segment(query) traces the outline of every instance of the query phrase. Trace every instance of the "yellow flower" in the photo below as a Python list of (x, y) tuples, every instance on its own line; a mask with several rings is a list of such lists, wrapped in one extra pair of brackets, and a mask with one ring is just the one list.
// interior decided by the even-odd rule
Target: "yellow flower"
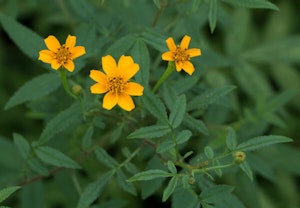
[(41, 50), (39, 53), (39, 57), (38, 59), (46, 63), (52, 64), (51, 65), (51, 67), (56, 70), (60, 68), (61, 66), (63, 67), (70, 72), (73, 72), (75, 67), (74, 64), (73, 60), (80, 56), (81, 56), (86, 53), (84, 47), (82, 46), (75, 46), (76, 42), (76, 36), (74, 36), (68, 35), (67, 39), (65, 44), (61, 45), (55, 36), (51, 35), (47, 37), (44, 41), (46, 45), (49, 50)]
[(109, 110), (113, 108), (117, 104), (123, 109), (127, 111), (131, 111), (135, 106), (131, 96), (141, 96), (143, 93), (144, 87), (137, 83), (128, 81), (139, 71), (139, 65), (134, 62), (131, 56), (126, 56), (122, 55), (119, 60), (117, 65), (115, 60), (112, 56), (108, 55), (102, 58), (102, 67), (105, 73), (98, 70), (90, 70), (90, 77), (98, 83), (92, 85), (90, 89), (91, 93), (96, 94), (101, 94), (106, 93), (103, 99), (103, 108)]
[(188, 49), (189, 44), (191, 39), (192, 38), (186, 35), (185, 35), (182, 40), (180, 44), (181, 45), (176, 46), (172, 37), (169, 37), (166, 41), (168, 47), (170, 51), (168, 51), (162, 54), (162, 59), (168, 61), (174, 61), (176, 66), (176, 71), (181, 71), (182, 69), (190, 75), (194, 72), (195, 69), (193, 65), (190, 61), (191, 56), (192, 57), (199, 56), (201, 55), (201, 50), (197, 48)]

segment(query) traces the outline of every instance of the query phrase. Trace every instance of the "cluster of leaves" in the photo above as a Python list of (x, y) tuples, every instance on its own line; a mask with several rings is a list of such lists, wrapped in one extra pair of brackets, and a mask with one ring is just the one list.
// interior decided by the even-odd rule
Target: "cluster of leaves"
[[(15, 185), (0, 191), (0, 202), (21, 187), (19, 204), (25, 208), (43, 207), (46, 202), (54, 206), (58, 204), (67, 207), (86, 208), (140, 206), (139, 195), (146, 201), (150, 198), (155, 203), (170, 201), (173, 208), (190, 207), (274, 207), (265, 189), (258, 184), (256, 175), (274, 183), (283, 178), (289, 186), (289, 194), (293, 188), (291, 175), (300, 175), (299, 166), (294, 159), (300, 156), (300, 151), (290, 146), (276, 145), (260, 150), (270, 145), (292, 141), (289, 137), (274, 135), (277, 131), (270, 131), (274, 127), (279, 129), (287, 126), (285, 120), (288, 114), (284, 107), (291, 99), (299, 99), (298, 92), (290, 89), (300, 86), (293, 65), (298, 63), (299, 37), (289, 37), (254, 47), (259, 36), (251, 24), (251, 10), (234, 8), (236, 7), (278, 10), (277, 6), (265, 0), (156, 0), (152, 1), (118, 0), (102, 1), (66, 0), (52, 5), (51, 9), (61, 8), (63, 12), (53, 19), (44, 16), (40, 18), (51, 24), (59, 19), (65, 19), (68, 25), (73, 28), (79, 44), (86, 47), (87, 55), (75, 61), (76, 69), (68, 78), (69, 85), (82, 85), (81, 103), (67, 96), (63, 89), (58, 74), (42, 63), (34, 63), (35, 68), (46, 67), (47, 72), (35, 77), (21, 86), (5, 105), (5, 111), (25, 103), (33, 118), (44, 121), (44, 127), (34, 139), (17, 133), (13, 134), (12, 142), (0, 136), (1, 156), (1, 187)], [(99, 66), (100, 57), (108, 54), (119, 58), (122, 54), (131, 55), (140, 66), (140, 70), (134, 79), (145, 87), (144, 95), (136, 100), (136, 109), (129, 113), (116, 109), (109, 111), (102, 109), (99, 97), (90, 94), (91, 81), (87, 75), (91, 67)], [(201, 47), (203, 55), (193, 61), (197, 71), (191, 76), (180, 73), (173, 73), (154, 94), (151, 88), (163, 73), (167, 64), (161, 61), (161, 54), (168, 50), (165, 41), (170, 35), (176, 39), (188, 33), (192, 38), (191, 44)], [(19, 49), (32, 60), (37, 61), (38, 52), (45, 48), (42, 37), (10, 16), (0, 12), (0, 21), (4, 30)], [(215, 45), (211, 42), (212, 32), (221, 32), (225, 37)], [(297, 206), (300, 202), (291, 194), (287, 206)], [(43, 10), (41, 0), (31, 4)], [(63, 37), (72, 32), (64, 28), (61, 32)], [(269, 82), (271, 76), (280, 91)], [(9, 1), (10, 9), (18, 1)], [(239, 160), (237, 154), (241, 154), (246, 157)], [(284, 83), (291, 80), (289, 87)], [(267, 33), (265, 39), (270, 39)]]

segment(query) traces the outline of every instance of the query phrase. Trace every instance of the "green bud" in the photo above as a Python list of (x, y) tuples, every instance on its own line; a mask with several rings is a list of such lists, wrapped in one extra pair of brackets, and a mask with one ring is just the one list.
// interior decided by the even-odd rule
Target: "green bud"
[(82, 94), (82, 87), (80, 85), (76, 84), (72, 86), (72, 91), (74, 95), (79, 96)]
[(246, 156), (245, 152), (241, 151), (238, 151), (234, 153), (234, 162), (237, 164), (239, 164), (245, 161), (246, 160)]

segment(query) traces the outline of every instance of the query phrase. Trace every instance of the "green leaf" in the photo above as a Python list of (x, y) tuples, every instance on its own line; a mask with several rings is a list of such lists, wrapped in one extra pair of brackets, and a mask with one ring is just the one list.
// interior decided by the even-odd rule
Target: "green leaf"
[(93, 126), (90, 126), (85, 133), (82, 140), (82, 144), (81, 145), (83, 150), (86, 150), (91, 146), (92, 142), (92, 138), (94, 131), (94, 130)]
[(206, 189), (201, 192), (200, 196), (201, 200), (202, 200), (209, 203), (213, 203), (217, 201), (222, 200), (227, 194), (232, 192), (234, 189), (234, 187), (226, 185), (217, 185)]
[(80, 122), (80, 117), (82, 113), (81, 108), (81, 104), (80, 106), (79, 102), (76, 102), (68, 108), (57, 115), (49, 122), (41, 134), (38, 142), (40, 145), (43, 144), (53, 138), (54, 135), (60, 132), (65, 130), (70, 126), (75, 124), (76, 123)]
[(3, 201), (16, 191), (22, 187), (19, 186), (11, 186), (13, 187), (8, 187), (1, 190), (0, 191), (0, 202), (1, 202)]
[(39, 181), (35, 181), (34, 183), (27, 184), (25, 187), (24, 185), (20, 191), (20, 203), (18, 204), (22, 205), (21, 208), (39, 208), (44, 207), (45, 203), (45, 193), (46, 191), (44, 185), (44, 181), (43, 183), (40, 179)]
[(177, 128), (182, 122), (186, 111), (186, 98), (184, 94), (183, 94), (177, 98), (175, 102), (175, 104), (172, 110), (171, 111), (169, 118), (169, 121), (173, 128)]
[(140, 172), (136, 174), (127, 180), (128, 182), (141, 181), (145, 181), (154, 179), (156, 178), (160, 178), (171, 177), (174, 175), (171, 173), (169, 173), (165, 171), (157, 169), (151, 169), (146, 171)]
[(44, 146), (40, 147), (38, 147), (35, 151), (36, 154), (41, 161), (45, 162), (45, 163), (59, 167), (72, 168), (79, 169), (80, 167), (77, 163), (61, 152), (56, 149), (50, 147)]
[(13, 136), (14, 142), (15, 144), (19, 150), (23, 158), (26, 159), (28, 158), (30, 151), (31, 148), (29, 143), (28, 142), (22, 135), (14, 133)]
[(273, 135), (269, 135), (267, 136), (261, 136), (250, 139), (242, 143), (237, 146), (237, 150), (242, 151), (251, 151), (259, 149), (273, 144), (283, 143), (287, 142), (291, 142), (294, 141), (290, 138), (282, 136)]
[(108, 154), (103, 148), (97, 147), (96, 147), (94, 151), (98, 160), (99, 161), (103, 164), (110, 168), (115, 168), (119, 165), (117, 161)]
[(142, 85), (147, 87), (149, 80), (150, 61), (150, 57), (148, 49), (146, 45), (142, 39), (140, 38), (138, 38), (132, 50), (132, 55), (136, 63), (139, 64), (140, 69), (136, 75), (135, 76), (136, 81)]
[(275, 5), (272, 3), (265, 0), (221, 0), (223, 1), (234, 6), (248, 8), (255, 8), (270, 9), (274, 10), (279, 11), (279, 8)]
[(77, 208), (89, 208), (92, 203), (99, 197), (102, 192), (104, 188), (110, 180), (113, 174), (113, 172), (111, 171), (103, 175), (94, 182), (89, 184), (84, 190), (80, 197), (79, 201), (77, 205)]
[(210, 0), (210, 3), (208, 15), (209, 24), (211, 33), (213, 33), (215, 29), (217, 20), (217, 0)]
[(177, 170), (173, 162), (169, 160), (167, 163), (168, 167), (168, 169), (169, 169), (171, 173), (176, 174), (177, 172)]
[(117, 173), (117, 179), (118, 183), (123, 190), (135, 196), (137, 195), (136, 189), (135, 188), (132, 183), (130, 183), (126, 181), (126, 177), (122, 170), (120, 169), (118, 169), (116, 173)]
[(198, 133), (208, 135), (208, 130), (206, 126), (203, 122), (202, 120), (198, 119), (196, 119), (188, 114), (185, 114), (184, 120), (183, 121), (186, 126), (193, 130), (196, 130)]
[(176, 144), (181, 144), (189, 140), (192, 135), (191, 131), (187, 130), (182, 130), (176, 137), (176, 143), (173, 141), (174, 140), (170, 138), (166, 140), (159, 145), (156, 150), (158, 153), (162, 153), (167, 151), (173, 148)]
[(188, 103), (187, 109), (188, 111), (195, 110), (204, 109), (208, 107), (210, 105), (214, 103), (220, 98), (226, 95), (237, 87), (229, 85), (224, 85), (226, 86), (222, 86), (215, 89), (209, 90), (206, 91), (197, 96)]
[(174, 177), (172, 177), (168, 184), (163, 193), (162, 201), (165, 202), (171, 195), (174, 191), (177, 185), (178, 179), (175, 175)]
[(49, 94), (55, 90), (60, 86), (60, 80), (58, 76), (56, 74), (52, 73), (48, 73), (36, 77), (31, 80), (27, 82), (15, 92), (15, 93), (9, 100), (5, 106), (4, 110), (6, 110), (22, 103), (36, 99)]
[[(128, 51), (133, 45), (136, 41), (137, 39), (137, 35), (135, 34), (130, 34), (128, 35), (123, 37), (116, 40), (116, 42), (112, 43), (110, 47), (109, 47), (105, 53), (105, 54), (109, 55), (108, 54), (113, 56), (115, 58), (119, 57)], [(121, 49), (123, 50), (120, 50)]]
[(143, 102), (147, 110), (154, 116), (165, 124), (169, 125), (166, 109), (164, 105), (161, 100), (152, 93), (149, 89), (145, 89), (144, 91), (144, 95), (142, 97)]
[(30, 58), (34, 60), (37, 60), (38, 56), (40, 50), (44, 49), (46, 47), (44, 43), (42, 38), (37, 34), (28, 28), (19, 23), (13, 19), (10, 18), (2, 14), (0, 14), (0, 18), (3, 28), (16, 45), (20, 48), (20, 50)]
[(153, 125), (151, 126), (143, 127), (139, 129), (135, 130), (135, 131), (128, 135), (128, 138), (133, 139), (149, 139), (161, 137), (169, 133), (171, 130), (168, 126), (162, 125)]
[(28, 164), (32, 170), (36, 172), (38, 174), (45, 176), (47, 176), (49, 173), (47, 169), (38, 159), (34, 158), (33, 158), (29, 160), (28, 163)]
[(144, 39), (146, 43), (150, 45), (154, 48), (158, 50), (159, 52), (163, 52), (168, 51), (167, 45), (165, 41), (167, 39), (158, 32), (152, 28), (146, 28), (146, 30), (141, 34), (143, 39)]
[(226, 144), (229, 150), (231, 150), (231, 151), (236, 149), (237, 145), (237, 141), (235, 132), (233, 128), (229, 127), (228, 129), (228, 133), (226, 139)]
[(158, 9), (161, 9), (160, 0), (153, 0), (154, 3)]
[(208, 159), (212, 159), (214, 156), (214, 151), (210, 146), (206, 146), (204, 149), (204, 152)]
[(244, 163), (239, 164), (239, 167), (244, 171), (251, 181), (253, 181), (253, 173), (248, 163), (247, 162), (247, 161), (242, 162)]

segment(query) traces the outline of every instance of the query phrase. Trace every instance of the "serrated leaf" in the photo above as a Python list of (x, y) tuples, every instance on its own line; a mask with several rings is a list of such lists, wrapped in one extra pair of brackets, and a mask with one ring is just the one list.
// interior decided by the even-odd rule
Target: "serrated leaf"
[(184, 120), (183, 121), (186, 126), (193, 130), (195, 130), (206, 135), (209, 135), (208, 130), (206, 126), (203, 122), (202, 120), (196, 119), (188, 114), (185, 114)]
[(156, 49), (160, 52), (164, 52), (168, 50), (167, 45), (165, 41), (167, 39), (158, 32), (152, 28), (146, 28), (146, 30), (141, 34), (143, 39), (145, 40), (145, 42), (152, 46), (152, 47)]
[(156, 150), (158, 153), (162, 153), (167, 151), (171, 149), (177, 145), (175, 144), (181, 144), (189, 140), (192, 135), (191, 131), (187, 130), (183, 130), (176, 136), (176, 143), (173, 141), (174, 140), (170, 138), (166, 140), (159, 145)]
[(174, 177), (172, 177), (168, 184), (163, 193), (162, 201), (165, 202), (171, 195), (174, 191), (177, 185), (178, 179), (175, 175)]
[(173, 162), (169, 160), (167, 163), (168, 169), (169, 169), (171, 173), (176, 174), (177, 172), (177, 170)]
[(224, 85), (226, 86), (219, 87), (215, 89), (208, 90), (204, 92), (197, 96), (188, 103), (187, 108), (188, 111), (195, 110), (204, 109), (215, 102), (220, 98), (226, 95), (237, 87), (229, 85)]
[(209, 146), (207, 146), (204, 148), (204, 152), (208, 159), (212, 159), (214, 157), (214, 153), (213, 149)]
[(22, 135), (14, 133), (13, 136), (14, 142), (17, 147), (19, 150), (23, 158), (26, 159), (28, 158), (30, 151), (30, 144), (28, 142)]
[[(117, 57), (119, 57), (131, 48), (136, 41), (137, 37), (137, 35), (135, 34), (129, 34), (129, 35), (119, 38), (116, 42), (112, 43), (110, 47), (109, 47), (105, 53), (106, 54), (108, 55), (109, 54), (116, 58)], [(123, 50), (120, 50), (121, 49)]]
[(273, 144), (283, 143), (287, 142), (291, 142), (294, 141), (290, 138), (282, 136), (273, 135), (269, 135), (267, 136), (261, 136), (250, 139), (242, 143), (237, 146), (237, 150), (242, 151), (251, 151), (259, 149)]
[(16, 191), (22, 187), (18, 186), (11, 186), (13, 187), (8, 187), (0, 190), (0, 202), (1, 202), (3, 201)]
[(146, 45), (142, 39), (140, 38), (138, 38), (132, 49), (132, 55), (135, 61), (135, 63), (139, 64), (140, 69), (136, 75), (135, 76), (136, 81), (140, 84), (144, 86), (147, 86), (149, 81), (150, 60), (150, 57), (148, 49)]
[(35, 149), (35, 153), (41, 161), (45, 162), (45, 163), (59, 167), (72, 168), (78, 169), (81, 168), (77, 163), (67, 156), (61, 152), (56, 149), (46, 146), (42, 146)]
[(51, 120), (50, 121), (45, 128), (41, 134), (38, 142), (40, 146), (42, 144), (43, 144), (53, 138), (54, 135), (66, 129), (70, 126), (80, 121), (80, 117), (82, 113), (81, 108), (79, 102), (75, 102), (75, 103), (65, 110), (60, 113)]
[(231, 193), (234, 189), (234, 187), (226, 185), (218, 185), (211, 187), (201, 192), (200, 196), (201, 200), (202, 200), (208, 203), (213, 203), (217, 201), (221, 200), (223, 199), (221, 198), (226, 196), (226, 194)]
[(279, 11), (279, 8), (275, 5), (270, 2), (269, 2), (265, 0), (221, 0), (223, 1), (230, 4), (234, 6), (248, 8), (255, 8), (270, 9), (274, 10)]
[(46, 47), (45, 46), (45, 45), (42, 38), (37, 34), (28, 28), (13, 19), (10, 18), (2, 14), (0, 14), (0, 18), (3, 28), (5, 31), (13, 41), (20, 49), (20, 50), (30, 58), (34, 60), (37, 60), (39, 51)]
[(96, 147), (94, 151), (98, 160), (103, 164), (110, 168), (114, 168), (118, 166), (119, 165), (117, 161), (108, 154), (103, 148), (97, 147)]
[(233, 128), (230, 127), (229, 126), (227, 135), (226, 140), (226, 144), (229, 150), (231, 150), (231, 151), (236, 149), (237, 145), (237, 141), (235, 131), (234, 132)]
[(244, 171), (251, 181), (253, 181), (253, 173), (248, 163), (247, 162), (247, 161), (242, 162), (244, 163), (239, 164), (239, 167)]
[(90, 126), (85, 133), (83, 137), (81, 145), (83, 150), (86, 150), (91, 146), (92, 142), (92, 138), (94, 130), (93, 126)]
[(171, 173), (169, 173), (165, 171), (157, 169), (151, 169), (146, 171), (140, 172), (136, 174), (127, 180), (128, 182), (141, 181), (145, 181), (154, 179), (156, 178), (160, 178), (171, 177), (174, 175)]
[(130, 183), (126, 181), (126, 177), (122, 170), (120, 168), (117, 172), (117, 177), (118, 183), (123, 190), (135, 196), (137, 195), (136, 189), (135, 188), (132, 183)]
[(22, 103), (36, 99), (40, 97), (45, 96), (57, 89), (60, 85), (60, 80), (59, 78), (56, 74), (48, 73), (36, 77), (29, 81), (19, 88), (6, 104), (4, 109), (6, 110)]
[(169, 133), (171, 130), (168, 126), (162, 125), (154, 125), (152, 126), (143, 127), (141, 128), (136, 130), (130, 134), (128, 136), (129, 139), (149, 139), (161, 137)]
[(113, 172), (111, 171), (103, 175), (94, 182), (90, 183), (84, 190), (80, 197), (79, 201), (77, 205), (77, 208), (89, 208), (92, 203), (99, 197), (102, 192), (102, 191), (107, 184), (110, 180), (113, 174)]
[(172, 109), (169, 117), (169, 121), (171, 125), (173, 128), (177, 128), (181, 123), (183, 120), (186, 110), (186, 98), (184, 94), (183, 94), (177, 98), (175, 102), (175, 104)]
[(210, 29), (211, 33), (213, 33), (215, 29), (217, 20), (217, 0), (210, 0), (209, 7), (208, 17)]
[(169, 125), (166, 109), (164, 105), (161, 100), (152, 93), (149, 89), (145, 89), (144, 91), (144, 95), (142, 97), (143, 102), (146, 108), (151, 114), (164, 123), (164, 124)]

